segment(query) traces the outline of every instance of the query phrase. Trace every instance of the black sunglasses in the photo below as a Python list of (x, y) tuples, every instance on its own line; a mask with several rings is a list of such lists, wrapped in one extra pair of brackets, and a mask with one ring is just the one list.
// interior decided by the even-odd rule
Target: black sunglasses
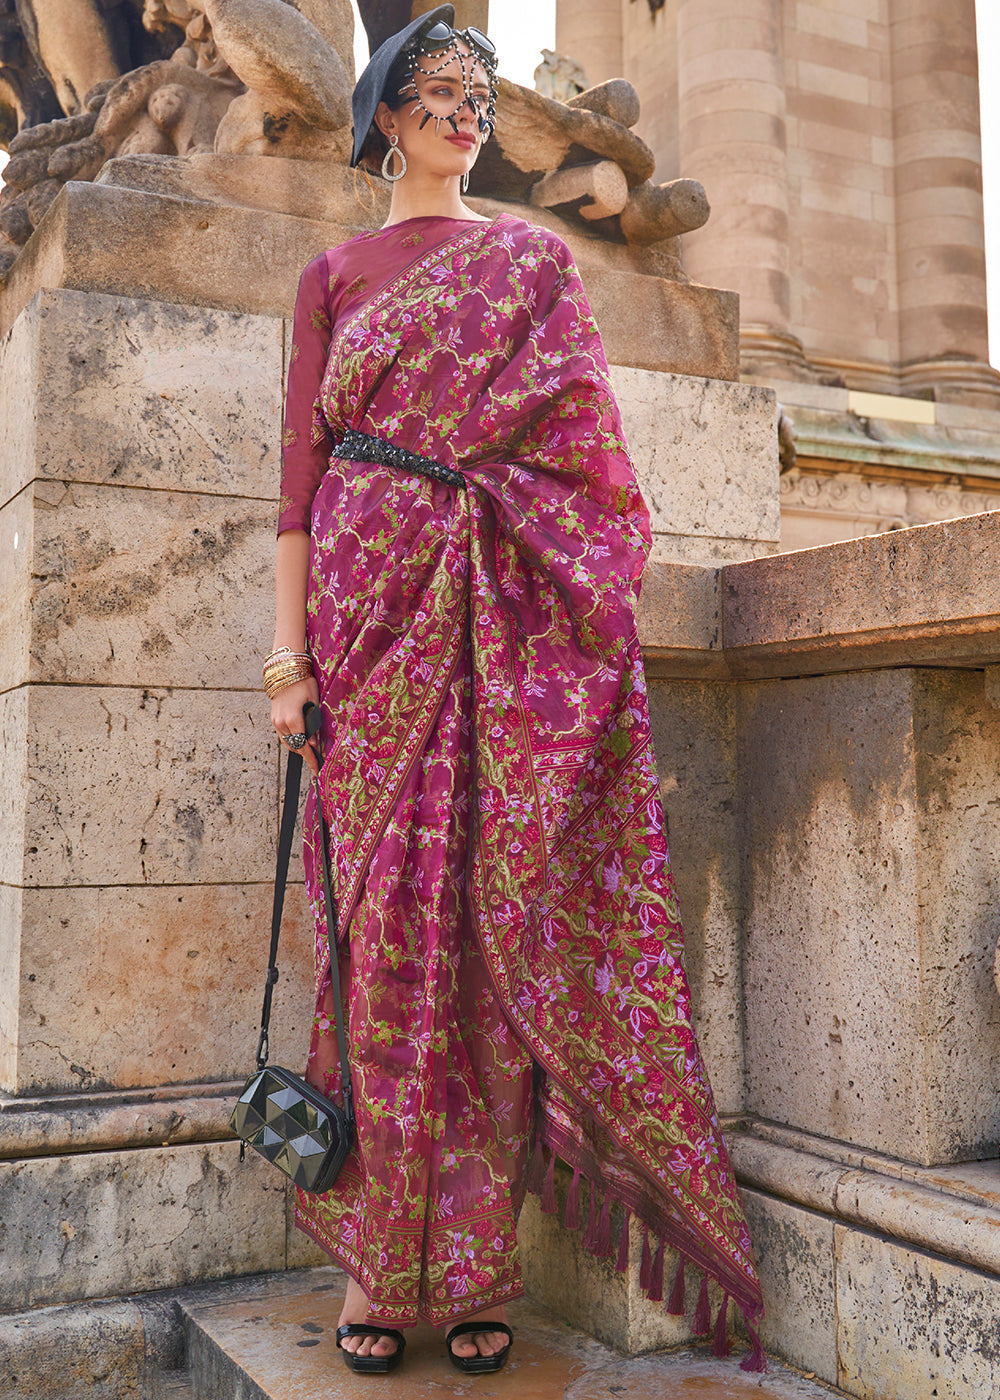
[(438, 21), (421, 38), (418, 45), (419, 51), (423, 53), (434, 52), (456, 39), (462, 39), (481, 57), (491, 69), (495, 68), (497, 61), (497, 53), (494, 45), (487, 35), (475, 27), (469, 27), (463, 30), (456, 30), (443, 21)]

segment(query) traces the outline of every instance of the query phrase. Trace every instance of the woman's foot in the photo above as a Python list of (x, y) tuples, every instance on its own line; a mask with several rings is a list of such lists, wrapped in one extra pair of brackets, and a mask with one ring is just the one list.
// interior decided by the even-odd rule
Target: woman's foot
[[(341, 1349), (357, 1357), (385, 1359), (394, 1355), (398, 1349), (398, 1343), (390, 1336), (380, 1332), (377, 1324), (373, 1324), (371, 1332), (361, 1336), (344, 1337), (340, 1343)], [(369, 1300), (360, 1285), (351, 1278), (337, 1326), (366, 1323), (369, 1304)]]
[[(446, 1328), (446, 1343), (454, 1361), (467, 1363), (482, 1360), (488, 1363), (509, 1348), (511, 1340), (509, 1332), (490, 1329), (489, 1323), (498, 1322), (507, 1325), (507, 1317), (505, 1307), (486, 1310), (462, 1321), (463, 1335), (454, 1335), (454, 1340), (447, 1340), (458, 1329)], [(476, 1325), (477, 1331), (465, 1332), (464, 1327)]]

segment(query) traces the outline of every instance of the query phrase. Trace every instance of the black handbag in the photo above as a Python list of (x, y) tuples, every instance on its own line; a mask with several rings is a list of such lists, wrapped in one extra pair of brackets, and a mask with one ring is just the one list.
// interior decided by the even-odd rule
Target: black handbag
[[(279, 976), (276, 958), (290, 853), (297, 813), (303, 760), (300, 754), (292, 752), (287, 761), (284, 805), (280, 827), (269, 958), (256, 1056), (257, 1070), (246, 1082), (229, 1121), (241, 1141), (240, 1161), (249, 1145), (277, 1167), (296, 1185), (309, 1192), (324, 1193), (333, 1185), (354, 1142), (356, 1125), (341, 994), (337, 950), (337, 916), (331, 888), (328, 831), (322, 811), (318, 783), (314, 781), (321, 847), (327, 930), (330, 949), (331, 984), (340, 1061), (342, 1106), (330, 1100), (290, 1070), (267, 1064), (272, 993)], [(304, 712), (305, 731), (310, 735), (317, 733), (322, 718), (318, 706), (306, 705)]]

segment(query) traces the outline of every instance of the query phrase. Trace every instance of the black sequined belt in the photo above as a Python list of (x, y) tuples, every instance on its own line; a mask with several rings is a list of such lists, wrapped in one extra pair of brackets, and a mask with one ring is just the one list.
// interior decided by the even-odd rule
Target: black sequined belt
[(396, 445), (382, 438), (349, 428), (332, 448), (332, 455), (349, 461), (381, 464), (423, 475), (458, 488), (466, 488), (466, 480), (462, 474), (432, 459), (427, 458)]

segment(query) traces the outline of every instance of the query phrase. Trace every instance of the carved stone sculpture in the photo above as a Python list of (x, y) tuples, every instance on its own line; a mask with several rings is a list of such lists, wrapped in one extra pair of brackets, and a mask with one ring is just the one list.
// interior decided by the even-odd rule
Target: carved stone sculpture
[[(109, 160), (131, 156), (276, 155), (346, 165), (350, 151), (353, 23), (349, 0), (142, 0), (142, 23), (167, 54), (121, 74), (100, 0), (30, 0), (35, 27), (39, 55), (51, 57), (50, 84), (67, 116), (24, 126), (9, 142), (10, 155), (0, 207), (0, 274), (8, 268), (66, 182), (95, 180)], [(622, 79), (604, 83), (560, 101), (501, 78), (495, 138), (485, 146), (472, 177), (471, 194), (554, 210), (562, 219), (579, 220), (598, 237), (633, 246), (643, 269), (682, 279), (676, 237), (704, 223), (709, 211), (702, 187), (692, 180), (652, 185), (652, 151), (631, 131), (640, 113), (635, 89)], [(568, 74), (570, 63), (545, 50), (554, 73)], [(82, 81), (102, 75), (81, 101), (76, 94)], [(396, 19), (379, 11), (372, 22)]]
[(576, 60), (546, 48), (542, 48), (543, 63), (534, 69), (535, 90), (543, 95), (560, 101), (567, 102), (589, 87), (583, 68)]

